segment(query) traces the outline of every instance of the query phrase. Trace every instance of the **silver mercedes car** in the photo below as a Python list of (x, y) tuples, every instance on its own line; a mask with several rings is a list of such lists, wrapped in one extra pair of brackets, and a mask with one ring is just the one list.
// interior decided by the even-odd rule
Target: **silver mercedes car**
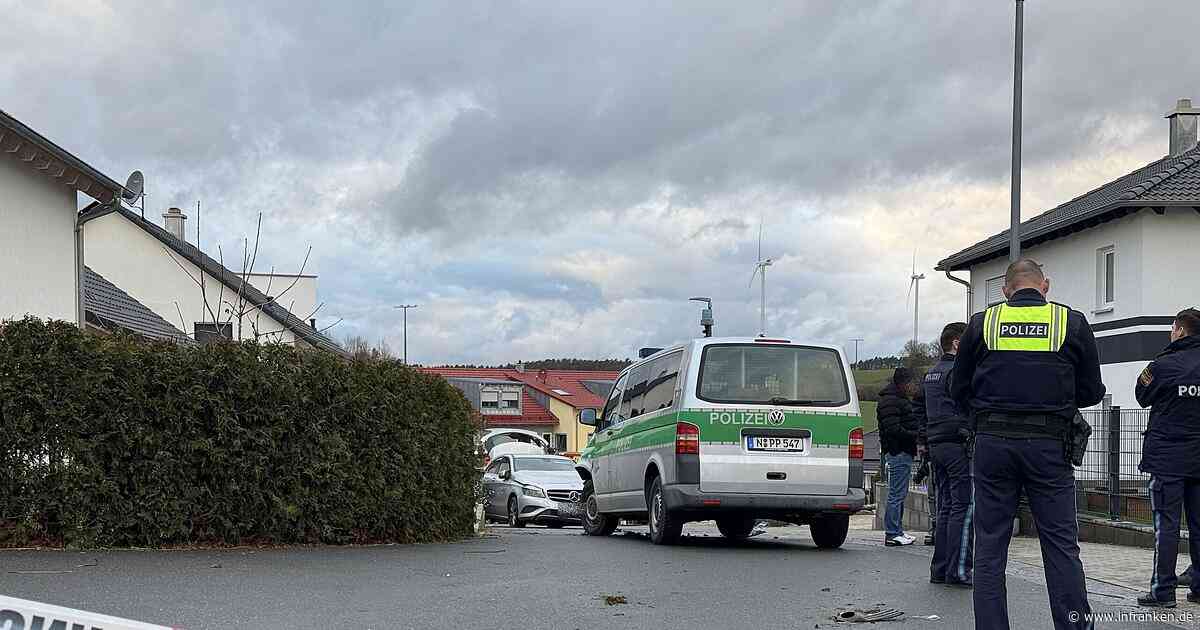
[(513, 527), (523, 527), (528, 523), (536, 523), (555, 528), (568, 524), (579, 524), (582, 516), (582, 498), (583, 482), (576, 470), (574, 461), (565, 457), (534, 454), (505, 454), (493, 459), (484, 472), (483, 481), (485, 514), (488, 519), (504, 521)]

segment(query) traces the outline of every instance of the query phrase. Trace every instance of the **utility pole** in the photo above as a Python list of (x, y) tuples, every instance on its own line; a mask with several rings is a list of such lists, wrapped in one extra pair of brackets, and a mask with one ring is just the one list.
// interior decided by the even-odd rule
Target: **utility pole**
[(407, 365), (407, 311), (412, 308), (416, 308), (420, 305), (412, 304), (396, 305), (394, 308), (403, 310), (404, 317), (403, 318), (403, 364)]
[(859, 362), (859, 343), (866, 340), (862, 338), (851, 338), (850, 341), (853, 341), (855, 345), (854, 346), (855, 351), (854, 355), (855, 359), (854, 363), (856, 366)]
[(1020, 258), (1021, 248), (1020, 230), (1021, 216), (1020, 201), (1021, 187), (1022, 111), (1023, 13), (1024, 0), (1015, 0), (1015, 40), (1014, 63), (1014, 81), (1012, 147), (1010, 241), (1009, 262), (1014, 262)]

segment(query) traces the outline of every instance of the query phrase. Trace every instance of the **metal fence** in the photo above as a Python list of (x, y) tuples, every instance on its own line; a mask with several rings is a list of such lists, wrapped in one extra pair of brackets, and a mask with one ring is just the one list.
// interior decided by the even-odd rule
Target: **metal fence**
[(1112, 408), (1107, 409), (1082, 411), (1093, 430), (1082, 466), (1075, 471), (1078, 511), (1117, 520), (1152, 523), (1152, 514), (1148, 492), (1149, 475), (1140, 472), (1137, 467), (1141, 459), (1143, 439), (1141, 434), (1148, 428), (1149, 410)]

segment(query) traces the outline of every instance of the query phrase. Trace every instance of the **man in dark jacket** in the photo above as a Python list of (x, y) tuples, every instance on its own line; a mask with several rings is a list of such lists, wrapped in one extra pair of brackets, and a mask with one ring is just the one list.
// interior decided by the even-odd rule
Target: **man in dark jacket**
[(937, 522), (930, 579), (931, 583), (970, 587), (972, 583), (972, 537), (973, 497), (970, 470), (971, 466), (965, 443), (969, 428), (968, 419), (950, 395), (950, 378), (961, 338), (966, 329), (966, 323), (957, 322), (945, 325), (940, 338), (942, 357), (928, 372), (914, 402), (914, 410), (923, 446), (932, 463), (932, 474), (936, 490)]
[[(1176, 316), (1171, 334), (1171, 343), (1140, 375), (1135, 391), (1138, 404), (1151, 409), (1148, 427), (1145, 433), (1140, 469), (1151, 475), (1150, 494), (1155, 532), (1155, 563), (1149, 594), (1138, 598), (1138, 605), (1150, 607), (1174, 607), (1176, 603), (1176, 568), (1181, 511), (1186, 507), (1190, 533), (1200, 531), (1200, 459), (1196, 455), (1200, 450), (1200, 310), (1186, 309)], [(1192, 582), (1187, 597), (1188, 601), (1200, 604), (1200, 586)], [(1189, 546), (1193, 567), (1200, 561), (1200, 545), (1193, 544)]]
[(911, 398), (915, 395), (917, 384), (911, 371), (901, 366), (894, 373), (892, 382), (880, 392), (877, 410), (881, 447), (888, 475), (888, 498), (884, 521), (885, 527), (885, 546), (904, 546), (913, 544), (914, 538), (904, 533), (902, 520), (904, 505), (911, 477), (913, 458), (916, 454), (918, 426), (912, 412)]

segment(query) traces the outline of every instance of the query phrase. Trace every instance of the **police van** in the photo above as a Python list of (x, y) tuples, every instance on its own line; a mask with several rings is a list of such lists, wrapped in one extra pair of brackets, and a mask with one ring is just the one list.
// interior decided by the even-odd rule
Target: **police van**
[(679, 539), (685, 522), (715, 520), (723, 536), (736, 539), (749, 537), (757, 519), (772, 519), (810, 526), (813, 539), (820, 548), (839, 548), (847, 535), (849, 516), (863, 508), (863, 428), (853, 377), (842, 351), (834, 346), (771, 338), (713, 338), (709, 337), (660, 351), (622, 370), (601, 413), (583, 409), (579, 420), (596, 428), (576, 467), (584, 482), (584, 529), (591, 536), (611, 535), (621, 518), (646, 520), (654, 544), (671, 544)]

